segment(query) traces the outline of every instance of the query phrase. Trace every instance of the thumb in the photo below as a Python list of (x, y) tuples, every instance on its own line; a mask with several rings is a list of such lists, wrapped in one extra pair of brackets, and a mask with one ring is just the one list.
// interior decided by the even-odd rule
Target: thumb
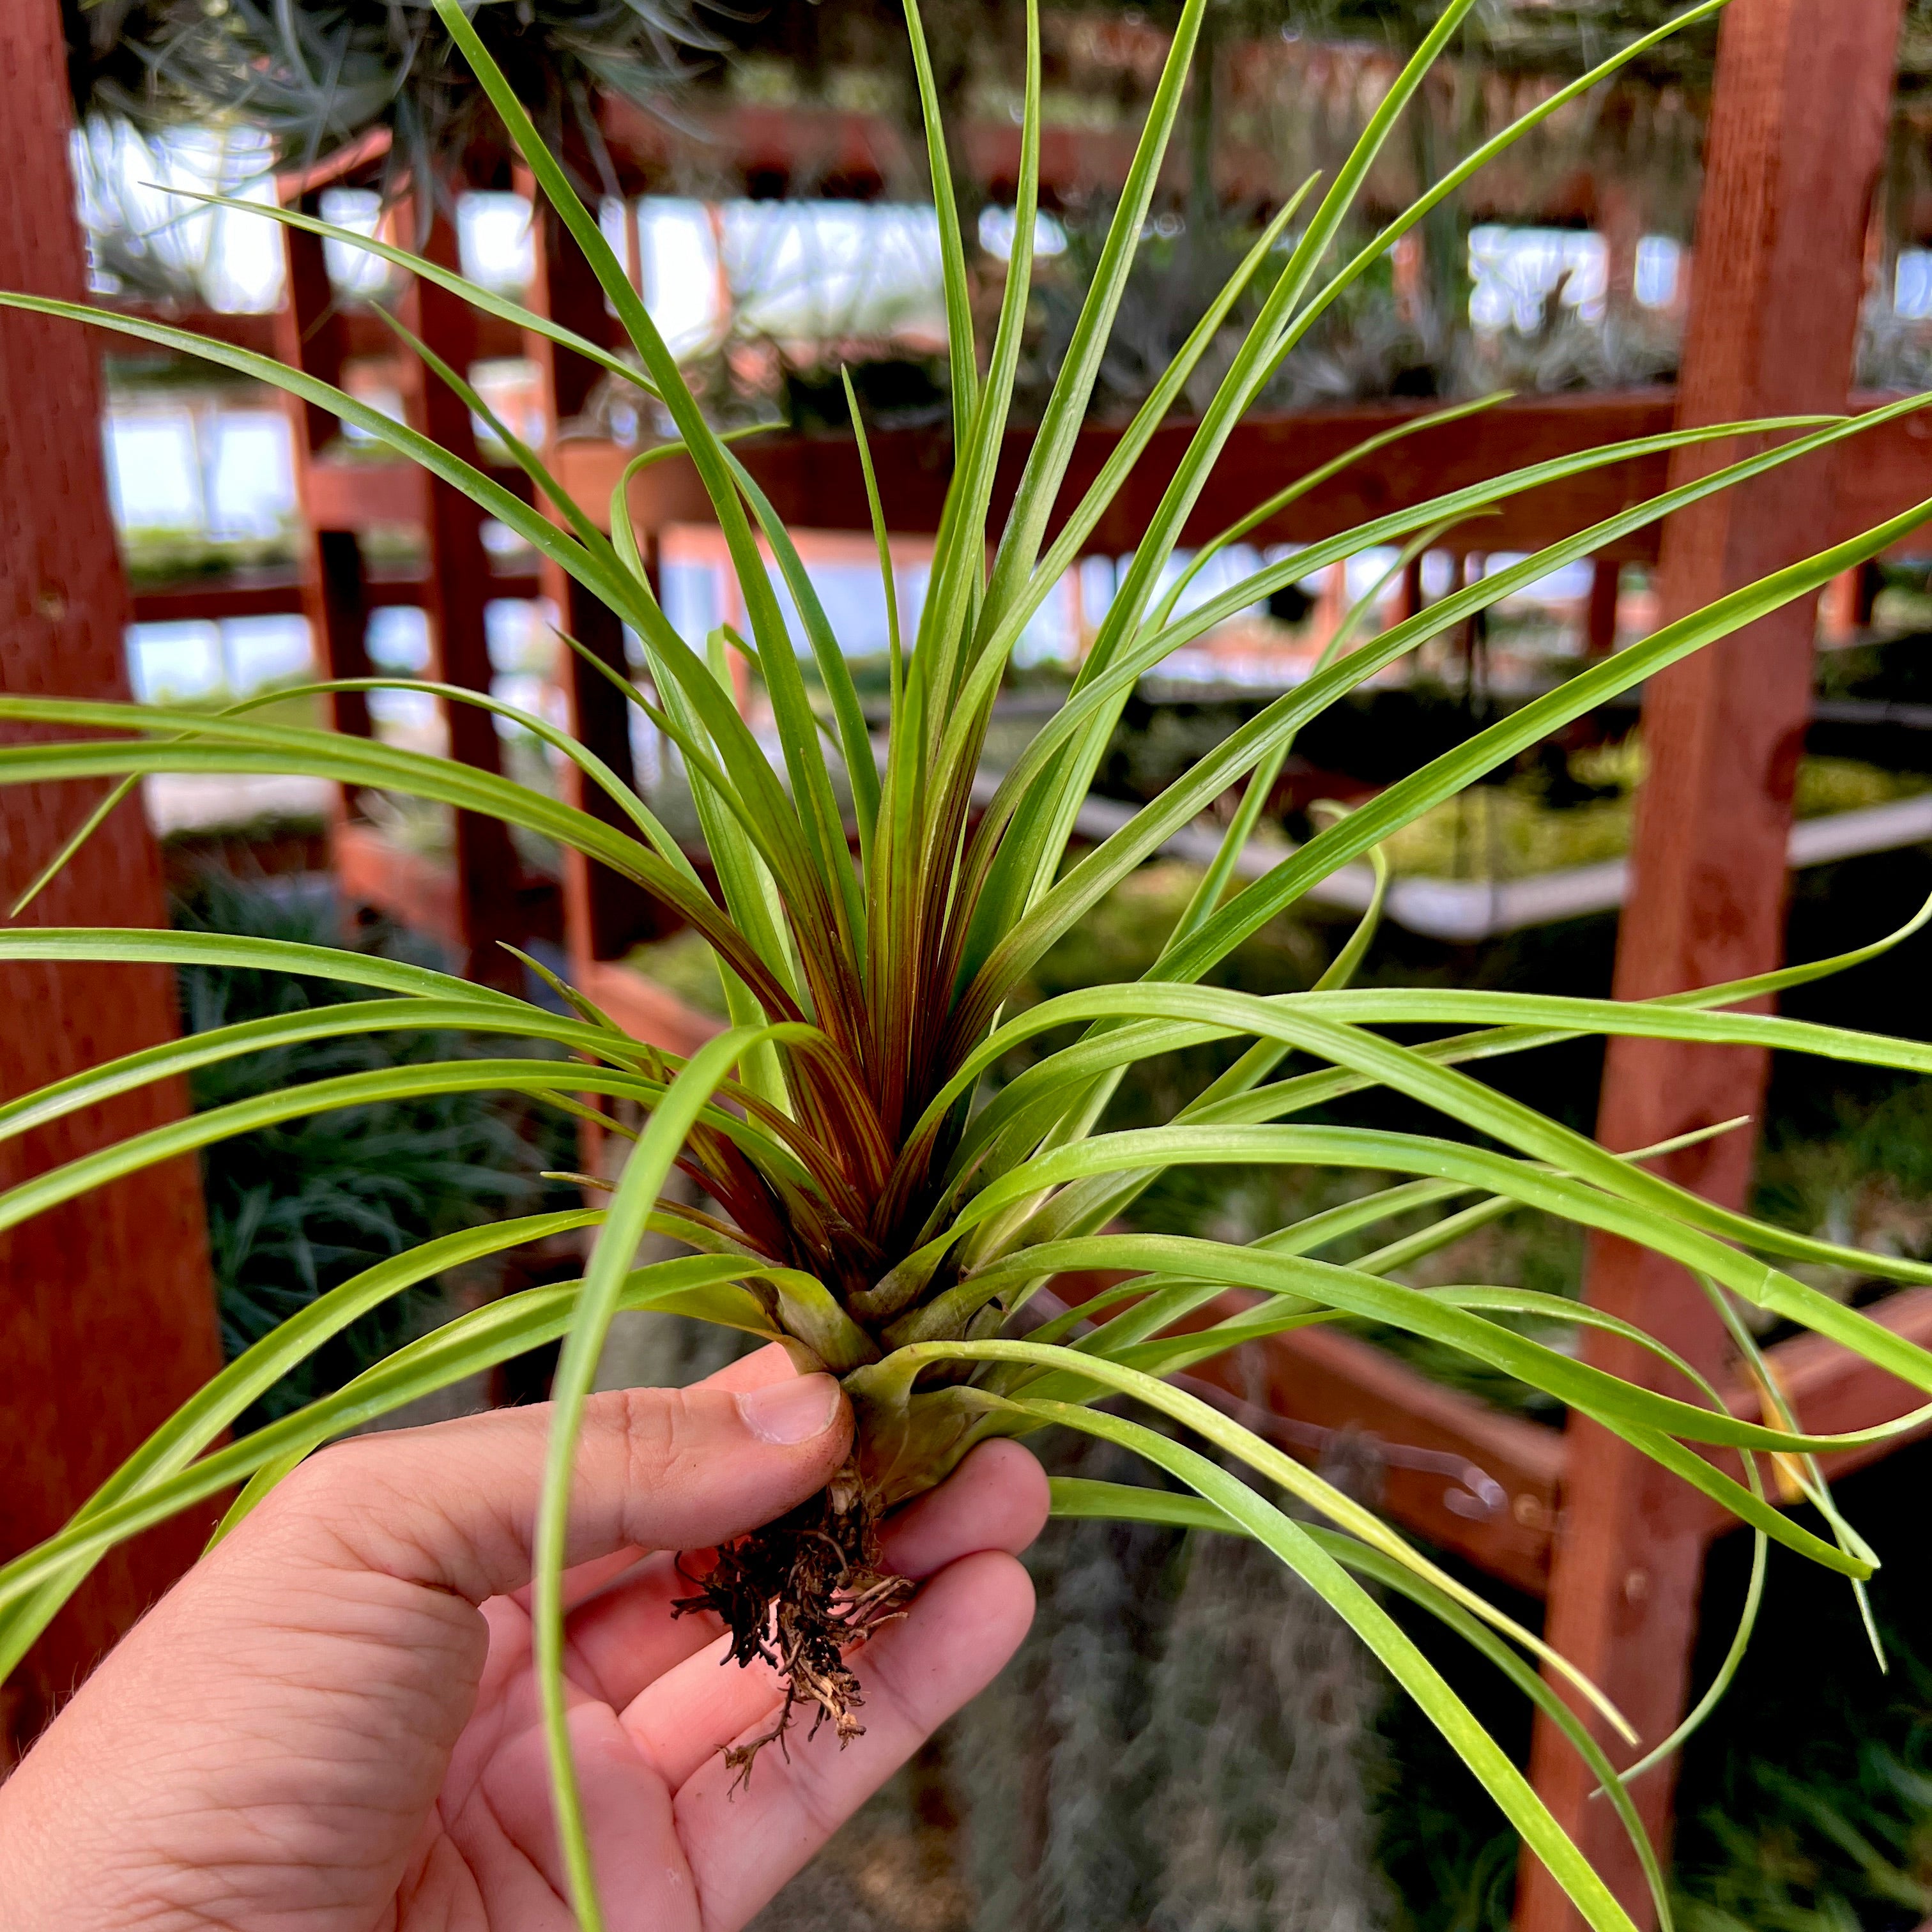
[[(744, 1388), (630, 1389), (593, 1396), (586, 1406), (575, 1458), (566, 1561), (572, 1566), (626, 1547), (673, 1550), (709, 1546), (772, 1520), (820, 1489), (845, 1458), (852, 1438), (852, 1413), (836, 1379), (820, 1372)], [(546, 1404), (345, 1442), (302, 1466), (239, 1528), (233, 1544), (251, 1528), (284, 1559), (374, 1571), (481, 1601), (529, 1582), (551, 1412)]]
[[(476, 1700), (490, 1637), (478, 1604), (529, 1581), (550, 1412), (531, 1407), (347, 1442), (310, 1460), (275, 1490), (110, 1654), (0, 1791), (0, 1858), (13, 1904), (20, 1846), (53, 1846), (28, 1873), (28, 1918), (6, 1912), (5, 1924), (94, 1929), (154, 1920), (156, 1900), (206, 1904), (222, 1924), (386, 1923)], [(630, 1546), (703, 1547), (770, 1520), (821, 1486), (848, 1452), (853, 1420), (837, 1383), (824, 1374), (766, 1381), (754, 1389), (632, 1390), (592, 1398), (585, 1418), (570, 1499), (572, 1562)]]

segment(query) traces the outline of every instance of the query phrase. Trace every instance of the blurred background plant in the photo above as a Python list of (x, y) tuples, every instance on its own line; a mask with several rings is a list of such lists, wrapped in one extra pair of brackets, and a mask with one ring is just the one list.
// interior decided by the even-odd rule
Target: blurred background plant
[[(200, 1157), (224, 1348), (231, 1358), (319, 1295), (363, 1269), (432, 1238), (500, 1216), (576, 1203), (576, 1191), (556, 1190), (540, 1174), (576, 1166), (574, 1124), (512, 1094), (479, 1093), (433, 1095), (322, 1114), (214, 1144)], [(452, 1058), (475, 1049), (450, 1034), (356, 1035), (256, 1053), (200, 1069), (190, 1078), (193, 1106), (201, 1112), (296, 1084), (382, 1067)], [(318, 945), (344, 944), (344, 914), (325, 880), (244, 881), (211, 868), (175, 904), (177, 928)], [(239, 1426), (256, 1426), (338, 1387), (416, 1333), (445, 1287), (433, 1281), (364, 1316), (268, 1391)], [(357, 991), (332, 982), (230, 966), (195, 965), (178, 972), (184, 1030), (190, 1033), (356, 998)], [(436, 965), (435, 947), (380, 922), (358, 931), (346, 941), (358, 950)], [(534, 1048), (493, 1040), (484, 1049), (493, 1055)]]
[[(502, 147), (501, 129), (430, 6), (386, 0), (332, 0), (328, 5), (290, 5), (280, 0), (66, 0), (70, 80), (81, 106), (151, 130), (244, 119), (268, 140), (277, 166), (310, 166), (380, 128), (393, 134), (392, 184), (439, 178), (446, 164), (485, 145)], [(651, 109), (686, 70), (690, 50), (713, 50), (720, 45), (691, 0), (520, 0), (478, 9), (477, 26), (523, 102), (555, 147), (600, 154), (593, 97), (608, 92)]]
[[(1741, 1672), (1713, 1720), (1686, 1748), (1679, 1778), (1673, 1882), (1675, 1912), (1684, 1932), (1911, 1932), (1932, 1914), (1932, 1653), (1922, 1607), (1932, 1587), (1932, 1560), (1916, 1526), (1932, 1453), (1918, 1446), (1846, 1481), (1840, 1499), (1871, 1525), (1885, 1566), (1871, 1592), (1889, 1667), (1881, 1675), (1849, 1592), (1808, 1577), (1774, 1552), (1763, 1613)], [(1396, 1699), (1382, 1706), (1377, 1727), (1384, 1780), (1378, 1805), (1376, 1858), (1396, 1900), (1388, 1932), (1508, 1932), (1513, 1900), (1516, 1846), (1467, 1773)], [(1733, 1537), (1713, 1548), (1706, 1588), (1710, 1614), (1694, 1673), (1706, 1682), (1730, 1637), (1725, 1616), (1742, 1597), (1749, 1554)], [(1526, 1729), (1472, 1665), (1443, 1654), (1437, 1660), (1490, 1722), (1516, 1725), (1526, 1749)]]

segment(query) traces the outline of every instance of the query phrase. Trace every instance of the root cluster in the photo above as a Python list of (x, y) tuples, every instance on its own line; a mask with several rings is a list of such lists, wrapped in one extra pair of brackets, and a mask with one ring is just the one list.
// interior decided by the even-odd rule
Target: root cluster
[(808, 1739), (829, 1720), (842, 1747), (864, 1732), (856, 1713), (862, 1702), (859, 1681), (846, 1656), (882, 1627), (902, 1617), (915, 1586), (908, 1580), (879, 1569), (878, 1513), (855, 1479), (836, 1478), (827, 1488), (782, 1518), (717, 1550), (716, 1564), (702, 1580), (684, 1572), (696, 1592), (673, 1604), (674, 1615), (709, 1611), (722, 1619), (731, 1639), (730, 1659), (744, 1666), (762, 1660), (778, 1673), (785, 1697), (776, 1721), (764, 1735), (724, 1751), (740, 1786), (746, 1784), (758, 1752), (775, 1742), (784, 1751), (784, 1738), (801, 1706), (812, 1711)]

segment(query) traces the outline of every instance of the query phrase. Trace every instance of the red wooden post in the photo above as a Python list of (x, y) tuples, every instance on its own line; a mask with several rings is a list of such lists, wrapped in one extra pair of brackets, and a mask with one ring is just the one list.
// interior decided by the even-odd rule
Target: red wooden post
[[(220, 1366), (197, 1168), (185, 1158), (131, 1177), (0, 1238), (0, 1438), (8, 1444), (8, 1480), (0, 1486), (0, 1558), (51, 1534), (131, 1448)], [(100, 698), (126, 697), (124, 631), (130, 614), (102, 472), (95, 344), (75, 325), (7, 313), (0, 326), (0, 690)], [(0, 9), (0, 100), (6, 103), (8, 170), (0, 189), (0, 287), (84, 300), (86, 272), (66, 157), (71, 121), (60, 8), (52, 0), (26, 0)], [(166, 1040), (178, 1030), (172, 976), (164, 968), (0, 964), (0, 1094), (9, 1098), (100, 1061)], [(99, 1655), (196, 1555), (209, 1526), (205, 1513), (181, 1518), (108, 1557), (0, 1695), (0, 1760), (25, 1742)], [(137, 801), (118, 811), (26, 916), (47, 925), (166, 924), (160, 866)], [(0, 1186), (181, 1114), (184, 1095), (173, 1084), (149, 1088), (0, 1146)], [(36, 875), (100, 794), (98, 784), (0, 788), (0, 896), (8, 902)]]
[(1860, 573), (1855, 570), (1841, 574), (1826, 586), (1819, 598), (1818, 622), (1820, 641), (1829, 648), (1841, 647), (1850, 642), (1857, 628)]
[(1868, 562), (1833, 580), (1820, 596), (1820, 641), (1829, 646), (1841, 646), (1855, 641), (1859, 632), (1871, 626), (1876, 598), (1882, 586), (1882, 574), (1876, 565)]
[[(653, 902), (633, 884), (572, 850), (565, 855), (565, 920), (568, 952), (577, 969), (592, 961), (618, 958), (654, 928)], [(604, 292), (588, 260), (524, 170), (518, 170), (517, 187), (533, 202), (533, 271), (526, 300), (532, 308), (596, 342), (610, 334)], [(621, 694), (560, 642), (556, 663), (572, 733), (627, 782), (634, 779), (629, 706)], [(596, 364), (536, 332), (525, 333), (526, 353), (537, 365), (549, 452), (554, 458), (563, 426), (584, 410), (601, 375)], [(540, 582), (561, 629), (621, 674), (627, 675), (622, 624), (613, 612), (548, 559), (541, 566)], [(566, 796), (571, 802), (622, 830), (634, 830), (618, 806), (572, 765), (565, 772)]]
[(1622, 569), (1621, 561), (1614, 556), (1599, 556), (1592, 561), (1591, 586), (1587, 601), (1586, 627), (1586, 653), (1592, 660), (1610, 655), (1616, 646)]
[(1396, 596), (1388, 613), (1386, 621), (1390, 625), (1403, 621), (1420, 613), (1426, 602), (1423, 582), (1424, 557), (1420, 552), (1405, 564)]
[[(292, 453), (304, 532), (301, 594), (318, 668), (325, 677), (347, 679), (368, 676), (366, 587), (359, 539), (354, 531), (320, 528), (311, 499), (310, 464), (338, 434), (338, 420), (326, 410), (290, 397), (285, 398), (291, 426)], [(284, 230), (286, 280), (284, 304), (274, 318), (277, 358), (338, 387), (341, 383), (346, 345), (346, 320), (334, 298), (320, 237), (294, 229)], [(371, 735), (368, 696), (362, 692), (340, 692), (331, 697), (332, 718), (335, 729), (362, 736)], [(310, 213), (316, 196), (299, 194), (292, 198)]]
[(1635, 308), (1636, 258), (1641, 238), (1642, 218), (1636, 196), (1627, 182), (1611, 178), (1599, 183), (1597, 192), (1596, 225), (1604, 241), (1606, 254), (1604, 303), (1606, 314), (1627, 321)]
[[(481, 537), (484, 513), (453, 486), (433, 479), (429, 483), (428, 574), (424, 598), (436, 676), (446, 682), (487, 694), (493, 680), (484, 620), (490, 591), (489, 557)], [(506, 826), (494, 818), (459, 811), (454, 825), (458, 915), (467, 976), (521, 987), (521, 970), (496, 942), (520, 942), (526, 936), (520, 904), (521, 866)], [(466, 376), (475, 357), (476, 314), (460, 296), (414, 278), (403, 301), (403, 318), (412, 331), (460, 374)], [(442, 448), (472, 464), (478, 460), (471, 416), (466, 405), (437, 378), (415, 364), (407, 402), (412, 424)], [(500, 744), (492, 715), (476, 706), (453, 702), (445, 705), (450, 755), (476, 770), (501, 771)], [(425, 259), (446, 268), (460, 267), (452, 183), (449, 206), (436, 208), (422, 247)]]
[(1883, 573), (1878, 562), (1868, 561), (1858, 572), (1858, 584), (1854, 610), (1855, 622), (1861, 628), (1870, 627), (1874, 621), (1876, 602), (1884, 586)]
[[(1900, 0), (1747, 0), (1724, 15), (1697, 242), (1700, 277), (1684, 356), (1678, 418), (1690, 423), (1844, 406), (1862, 287), (1866, 218), (1889, 112)], [(1635, 998), (1767, 969), (1781, 957), (1790, 802), (1809, 708), (1814, 608), (1809, 600), (1776, 614), (1658, 677), (1646, 695), (1642, 720), (1652, 773), (1639, 798), (1633, 892), (1620, 933), (1616, 991)], [(1574, 1420), (1547, 1629), (1552, 1642), (1604, 1688), (1650, 1744), (1666, 1733), (1684, 1708), (1705, 1550), (1692, 1492), (1605, 1432)], [(1814, 549), (1824, 540), (1832, 478), (1817, 464), (1781, 472), (1672, 519), (1663, 541), (1661, 615), (1667, 620)], [(1608, 1056), (1598, 1131), (1604, 1145), (1625, 1149), (1759, 1108), (1768, 1067), (1757, 1052), (1619, 1040)], [(1593, 1246), (1588, 1288), (1592, 1300), (1647, 1328), (1708, 1372), (1724, 1366), (1722, 1329), (1686, 1276), (1648, 1251), (1606, 1240)], [(1650, 1922), (1637, 1863), (1607, 1806), (1588, 1801), (1594, 1780), (1552, 1726), (1539, 1726), (1532, 1766), (1538, 1790), (1641, 1924)], [(1753, 1142), (1738, 1132), (1671, 1158), (1665, 1171), (1711, 1198), (1741, 1204), (1749, 1180)], [(1519, 1926), (1551, 1932), (1582, 1923), (1542, 1868), (1526, 1858), (1519, 1895)], [(1592, 1334), (1589, 1358), (1636, 1381), (1654, 1382), (1659, 1370), (1648, 1354)], [(1672, 1771), (1660, 1766), (1635, 1792), (1646, 1823), (1660, 1840), (1668, 1822)], [(1678, 454), (1674, 478), (1716, 467), (1727, 453), (1707, 446)]]

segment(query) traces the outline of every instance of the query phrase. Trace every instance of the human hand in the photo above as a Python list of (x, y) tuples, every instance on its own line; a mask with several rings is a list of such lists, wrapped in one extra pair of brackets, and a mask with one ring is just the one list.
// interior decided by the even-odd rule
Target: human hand
[[(344, 1442), (304, 1463), (175, 1588), (99, 1666), (0, 1791), (0, 1922), (8, 1932), (564, 1932), (572, 1928), (534, 1679), (527, 1592), (548, 1411), (532, 1407)], [(566, 1665), (573, 1747), (608, 1932), (736, 1932), (941, 1721), (990, 1681), (1016, 1648), (1033, 1612), (1030, 1583), (1015, 1557), (1043, 1524), (1048, 1494), (1038, 1464), (1016, 1443), (989, 1442), (886, 1526), (884, 1562), (923, 1584), (908, 1613), (856, 1654), (866, 1733), (842, 1752), (830, 1729), (760, 1754), (748, 1789), (734, 1796), (721, 1748), (770, 1725), (782, 1695), (769, 1670), (719, 1666), (726, 1640), (710, 1617), (670, 1618), (670, 1600), (688, 1592), (668, 1552), (706, 1547), (769, 1520), (818, 1490), (847, 1454), (852, 1417), (830, 1376), (800, 1377), (774, 1346), (685, 1391), (638, 1390), (593, 1397), (586, 1417), (571, 1505)]]

